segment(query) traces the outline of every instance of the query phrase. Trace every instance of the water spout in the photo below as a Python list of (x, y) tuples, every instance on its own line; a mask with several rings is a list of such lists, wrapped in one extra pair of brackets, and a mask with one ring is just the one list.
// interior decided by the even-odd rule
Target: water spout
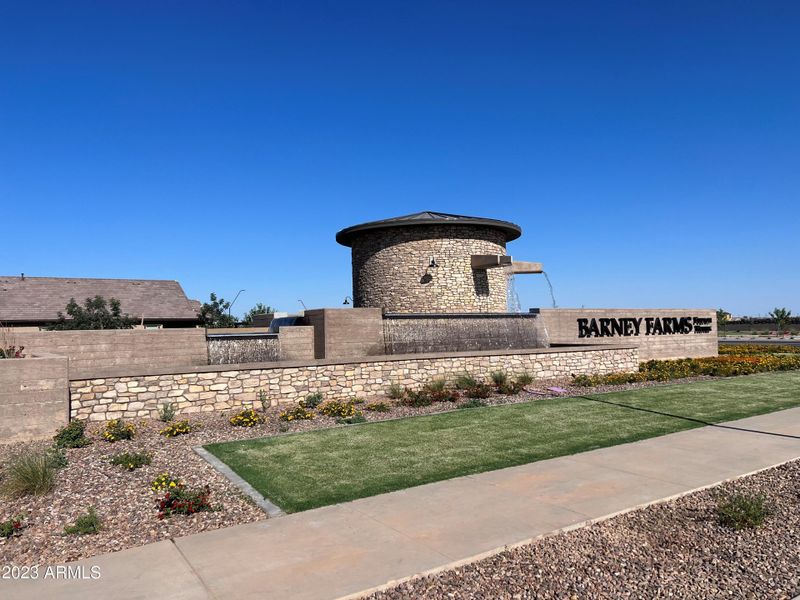
[(542, 271), (548, 285), (551, 298), (552, 302), (552, 308), (557, 308), (557, 305), (556, 300), (554, 294), (553, 287), (548, 275), (545, 271)]

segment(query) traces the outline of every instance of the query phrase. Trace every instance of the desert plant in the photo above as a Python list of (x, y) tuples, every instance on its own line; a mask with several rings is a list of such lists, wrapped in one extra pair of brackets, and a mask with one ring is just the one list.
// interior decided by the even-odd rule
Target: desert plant
[(730, 320), (730, 313), (721, 308), (716, 310), (716, 318), (718, 331), (722, 331), (725, 326)]
[(398, 400), (402, 398), (406, 391), (404, 387), (399, 384), (395, 383), (389, 386), (387, 394), (390, 399)]
[(770, 512), (764, 495), (732, 494), (719, 497), (716, 510), (721, 525), (737, 530), (748, 528), (756, 528), (762, 524)]
[(24, 523), (24, 515), (18, 515), (4, 521), (0, 521), (0, 538), (8, 539), (9, 538), (20, 535), (25, 526)]
[(508, 375), (503, 371), (495, 371), (490, 374), (490, 376), (493, 382), (498, 388), (508, 382)]
[(13, 328), (5, 326), (0, 322), (0, 359), (24, 358), (25, 356), (23, 352), (25, 346), (19, 346), (17, 342), (15, 333)]
[(68, 459), (63, 449), (54, 444), (49, 448), (45, 450), (45, 452), (53, 468), (57, 470), (64, 468), (68, 465)]
[(5, 473), (0, 490), (3, 494), (14, 498), (29, 495), (43, 495), (54, 489), (57, 467), (49, 451), (44, 450), (24, 452), (13, 457), (6, 466)]
[(73, 420), (65, 426), (59, 429), (54, 437), (54, 444), (60, 448), (78, 448), (87, 446), (91, 444), (91, 440), (85, 437), (85, 431), (86, 425), (84, 421), (78, 420)]
[(372, 412), (390, 412), (390, 407), (386, 402), (378, 401), (377, 402), (367, 403), (364, 407), (365, 410)]
[(454, 380), (455, 387), (460, 390), (467, 390), (471, 388), (475, 387), (479, 384), (478, 380), (468, 373), (463, 373), (465, 374), (458, 375)]
[(306, 408), (310, 409), (314, 409), (318, 407), (322, 403), (323, 399), (323, 395), (320, 391), (306, 395), (304, 400)]
[(344, 424), (348, 425), (367, 422), (367, 420), (359, 410), (356, 413), (350, 416), (336, 419), (336, 424)]
[(267, 393), (263, 390), (258, 390), (257, 394), (257, 398), (261, 406), (262, 411), (265, 413), (270, 406), (270, 402)]
[(150, 465), (152, 461), (152, 458), (150, 454), (142, 452), (135, 452), (129, 453), (125, 452), (113, 456), (110, 461), (111, 464), (123, 467), (130, 471), (137, 469), (145, 465)]
[(98, 533), (102, 528), (102, 523), (94, 508), (95, 507), (90, 507), (86, 513), (78, 517), (72, 525), (68, 525), (64, 527), (64, 534), (69, 535), (85, 535)]
[(264, 417), (253, 409), (246, 409), (231, 417), (229, 421), (231, 425), (241, 427), (252, 427), (264, 422)]
[(159, 406), (158, 411), (158, 419), (163, 422), (170, 422), (174, 419), (176, 412), (176, 406), (174, 402), (165, 401)]
[(160, 435), (170, 438), (191, 433), (193, 430), (193, 426), (187, 419), (170, 423), (167, 426), (160, 430)]
[(523, 373), (518, 375), (517, 375), (515, 379), (515, 383), (520, 389), (534, 382), (534, 377), (527, 373)]
[(346, 402), (333, 400), (329, 400), (318, 406), (318, 412), (326, 416), (338, 418), (345, 418), (353, 416), (358, 412), (355, 407), (355, 403), (352, 399)]
[(151, 482), (150, 486), (152, 491), (163, 491), (173, 489), (182, 486), (182, 483), (180, 479), (171, 475), (167, 472), (163, 472), (154, 479)]
[(776, 321), (778, 330), (781, 331), (786, 331), (788, 327), (791, 317), (791, 310), (787, 310), (786, 308), (776, 308), (768, 314)]
[(480, 399), (476, 398), (472, 398), (461, 403), (456, 407), (460, 409), (475, 408), (482, 407), (488, 405)]
[(190, 515), (199, 512), (212, 511), (214, 510), (209, 501), (210, 493), (210, 489), (207, 485), (203, 488), (195, 490), (185, 488), (183, 485), (178, 485), (167, 491), (163, 498), (158, 503), (158, 518), (161, 519), (177, 514)]
[(133, 438), (135, 434), (135, 429), (134, 425), (126, 423), (121, 419), (112, 419), (106, 423), (103, 429), (102, 435), (104, 439), (112, 443), (122, 440), (129, 440)]
[(279, 421), (285, 422), (289, 422), (297, 420), (308, 420), (314, 418), (314, 413), (306, 408), (305, 400), (300, 400), (297, 405), (280, 413), (279, 416)]

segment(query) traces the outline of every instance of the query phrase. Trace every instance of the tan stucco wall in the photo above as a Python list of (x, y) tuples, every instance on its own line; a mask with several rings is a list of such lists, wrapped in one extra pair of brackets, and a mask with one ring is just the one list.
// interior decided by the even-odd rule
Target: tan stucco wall
[[(427, 226), (401, 227), (360, 233), (352, 241), (353, 295), (355, 307), (382, 308), (389, 312), (505, 312), (507, 308), (507, 277), (504, 269), (472, 270), (470, 257), (474, 254), (505, 255), (505, 235), (500, 231), (486, 227), (431, 225)], [(438, 264), (438, 268), (426, 269), (432, 256)]]
[[(543, 319), (551, 344), (635, 344), (639, 349), (639, 356), (642, 361), (653, 359), (692, 358), (718, 355), (716, 312), (710, 309), (541, 309), (539, 318)], [(578, 319), (595, 319), (599, 327), (599, 319), (642, 319), (637, 336), (635, 327), (630, 327), (633, 335), (623, 336), (615, 335), (599, 337), (579, 337)], [(646, 318), (688, 318), (710, 319), (710, 330), (707, 334), (694, 331), (687, 333), (678, 333), (646, 334)]]

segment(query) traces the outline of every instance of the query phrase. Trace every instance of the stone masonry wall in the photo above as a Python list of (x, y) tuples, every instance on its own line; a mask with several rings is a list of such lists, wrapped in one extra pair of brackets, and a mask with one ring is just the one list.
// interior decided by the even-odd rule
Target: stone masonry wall
[[(427, 226), (401, 227), (359, 234), (352, 242), (353, 293), (355, 307), (382, 308), (389, 312), (421, 312), (425, 313), (446, 312), (507, 312), (507, 280), (505, 270), (501, 268), (474, 271), (471, 267), (471, 254), (506, 255), (505, 238), (503, 232), (487, 227), (431, 225)], [(431, 257), (435, 257), (438, 267), (427, 269)]]
[(70, 382), (72, 418), (100, 421), (116, 418), (155, 417), (159, 406), (165, 401), (174, 402), (179, 413), (222, 410), (258, 405), (257, 391), (264, 390), (272, 405), (296, 402), (310, 393), (320, 392), (328, 399), (346, 400), (354, 396), (368, 397), (384, 394), (392, 383), (417, 389), (432, 379), (441, 377), (450, 378), (465, 372), (486, 381), (492, 371), (503, 370), (511, 374), (529, 373), (537, 378), (546, 379), (575, 374), (599, 374), (636, 370), (639, 362), (637, 349), (629, 347), (601, 348), (586, 347), (580, 349), (477, 352), (396, 356), (375, 361), (350, 362), (318, 360), (304, 363), (264, 365), (238, 365), (236, 369), (221, 367), (206, 367), (189, 370), (125, 376), (114, 375)]

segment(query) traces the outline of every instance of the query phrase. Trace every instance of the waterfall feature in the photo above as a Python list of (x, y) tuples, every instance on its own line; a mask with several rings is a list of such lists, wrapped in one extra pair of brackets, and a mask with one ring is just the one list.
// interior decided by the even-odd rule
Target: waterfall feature
[(508, 267), (505, 271), (507, 281), (507, 309), (509, 313), (521, 313), (522, 309), (518, 293), (516, 289), (516, 282), (514, 272)]
[(541, 271), (544, 276), (548, 285), (551, 298), (552, 302), (552, 308), (557, 308), (557, 305), (552, 284), (548, 275), (545, 271)]

